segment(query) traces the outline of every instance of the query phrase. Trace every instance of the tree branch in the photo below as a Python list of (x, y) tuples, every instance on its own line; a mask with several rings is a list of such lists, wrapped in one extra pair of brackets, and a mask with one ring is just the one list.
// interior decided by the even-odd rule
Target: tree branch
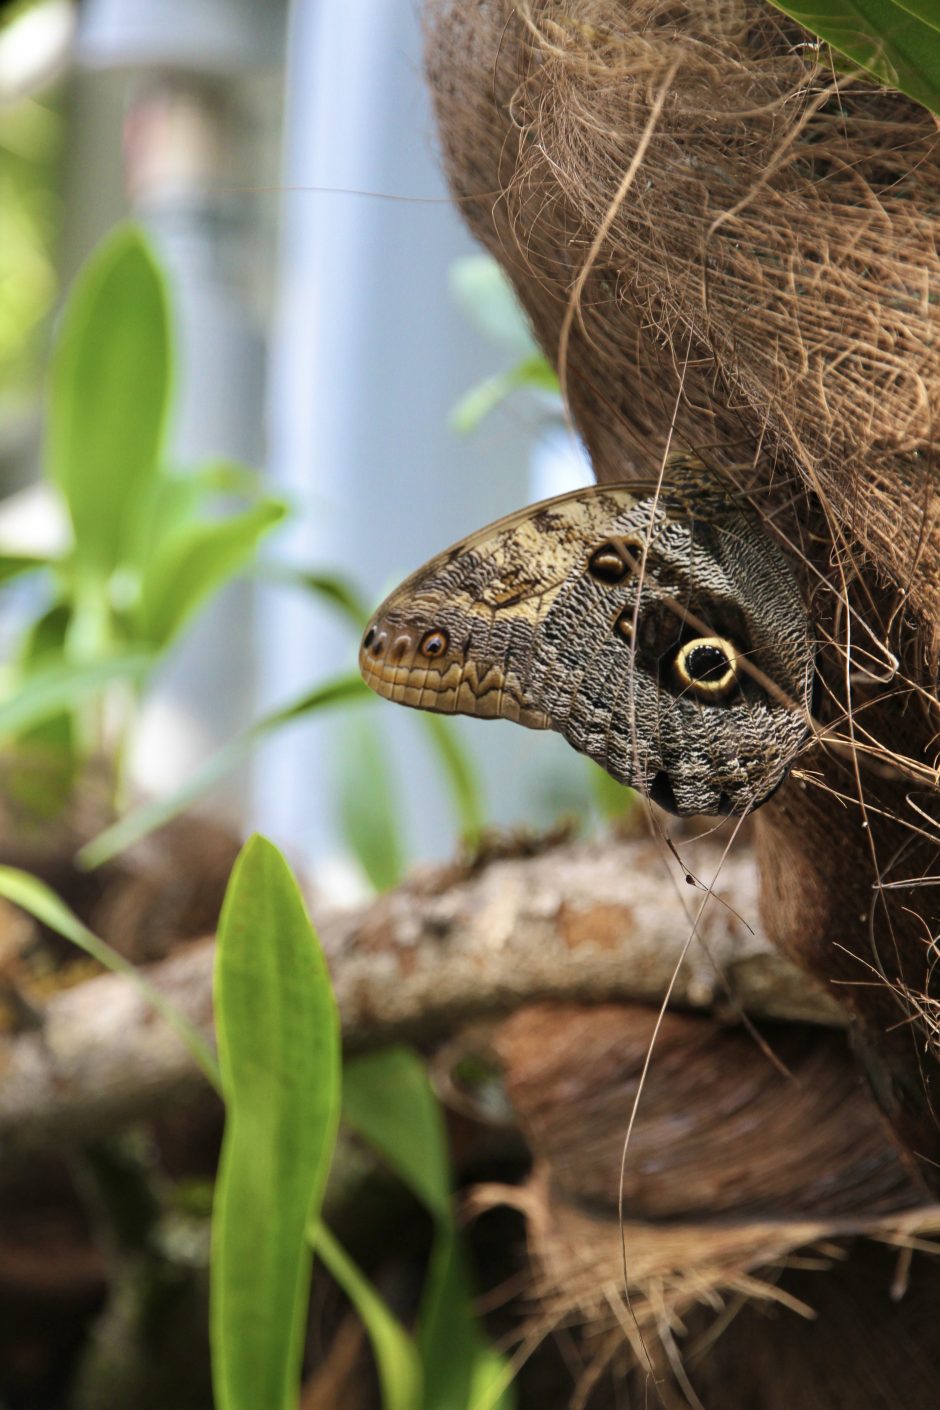
[[(360, 909), (341, 913), (312, 910), (333, 976), (347, 1049), (356, 1050), (399, 1041), (433, 1041), (467, 1020), (508, 1012), (532, 1000), (554, 997), (581, 1001), (661, 999), (705, 894), (650, 840), (560, 846), (533, 856), (493, 861), (477, 870), (424, 869), (399, 888)], [(103, 974), (51, 998), (40, 1029), (0, 1041), (0, 1136), (34, 1140), (84, 1137), (198, 1092), (204, 1082), (179, 1040), (126, 979)], [(756, 1016), (839, 1023), (839, 1010), (828, 996), (774, 952), (757, 928), (757, 882), (752, 856), (744, 848), (727, 858), (673, 991), (675, 1005), (709, 1010), (742, 1008)], [(148, 977), (210, 1038), (213, 942), (197, 941), (147, 970)], [(710, 879), (720, 859), (720, 847), (701, 841), (684, 847), (698, 876)]]

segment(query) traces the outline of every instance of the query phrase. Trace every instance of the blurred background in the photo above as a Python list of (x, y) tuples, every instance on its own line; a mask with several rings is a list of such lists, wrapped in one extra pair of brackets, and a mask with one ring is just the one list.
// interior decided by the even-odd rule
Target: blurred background
[[(15, 0), (0, 13), (0, 549), (14, 553), (51, 552), (68, 544), (64, 516), (49, 488), (39, 485), (46, 366), (60, 302), (81, 263), (112, 226), (130, 216), (145, 228), (168, 277), (176, 345), (175, 395), (168, 456), (179, 468), (221, 456), (258, 468), (294, 512), (263, 553), (282, 568), (340, 575), (367, 608), (412, 568), (453, 540), (526, 502), (588, 481), (544, 368), (531, 388), (501, 399), (533, 348), (494, 271), (472, 245), (443, 187), (421, 67), (420, 23), (413, 0), (264, 0)], [(377, 703), (351, 712), (333, 711), (281, 729), (199, 803), (239, 829), (261, 828), (315, 871), (327, 891), (355, 895), (365, 879), (353, 836), (368, 794), (394, 797), (400, 860), (442, 856), (454, 848), (458, 824), (444, 783), (412, 714)], [(263, 574), (229, 585), (177, 642), (147, 690), (130, 742), (129, 778), (137, 795), (171, 795), (213, 751), (271, 709), (355, 664), (357, 634), (325, 602)], [(569, 754), (560, 740), (495, 724), (455, 721), (489, 823), (549, 824), (561, 813), (589, 814), (598, 807), (593, 767)], [(23, 613), (46, 588), (33, 578), (7, 586), (0, 631), (9, 655)]]

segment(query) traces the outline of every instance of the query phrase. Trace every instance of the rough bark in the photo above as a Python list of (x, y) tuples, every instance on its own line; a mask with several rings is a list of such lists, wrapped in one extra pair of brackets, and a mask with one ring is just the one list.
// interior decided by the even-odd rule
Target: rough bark
[[(532, 857), (501, 859), (472, 872), (443, 867), (418, 874), (397, 890), (356, 911), (314, 915), (331, 968), (349, 1050), (402, 1041), (433, 1041), (474, 1017), (509, 1012), (533, 1000), (560, 998), (593, 1002), (616, 999), (660, 1001), (706, 894), (656, 842), (631, 840), (562, 846)], [(199, 1089), (203, 1079), (180, 1041), (128, 980), (103, 974), (55, 996), (45, 1005), (42, 1028), (2, 1040), (0, 1048), (0, 1135), (25, 1140), (76, 1138), (148, 1113)], [(739, 1007), (756, 1016), (839, 1023), (839, 1011), (829, 996), (773, 951), (757, 927), (757, 883), (751, 854), (743, 848), (726, 859), (676, 983), (673, 1006), (732, 1013)], [(212, 940), (191, 943), (145, 973), (202, 1032), (211, 1037)], [(712, 879), (722, 852), (712, 841), (683, 844), (686, 862), (705, 883)]]

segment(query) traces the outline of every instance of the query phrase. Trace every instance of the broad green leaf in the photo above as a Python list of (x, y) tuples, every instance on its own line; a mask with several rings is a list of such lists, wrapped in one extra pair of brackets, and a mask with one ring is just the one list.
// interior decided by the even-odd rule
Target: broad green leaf
[(527, 388), (559, 394), (560, 389), (557, 375), (542, 354), (536, 354), (507, 371), (489, 377), (463, 395), (450, 414), (450, 427), (460, 434), (469, 434), (510, 395), (520, 389)]
[(158, 647), (165, 646), (200, 605), (226, 582), (238, 574), (253, 556), (263, 535), (284, 517), (286, 510), (282, 504), (269, 500), (240, 513), (218, 520), (185, 525), (162, 544), (146, 567), (142, 584), (136, 622), (140, 638)]
[(940, 6), (936, 0), (858, 0), (803, 0), (796, 4), (788, 0), (772, 0), (775, 6), (831, 45), (853, 63), (870, 72), (885, 86), (898, 89), (940, 115)]
[(103, 687), (117, 680), (140, 680), (153, 664), (153, 657), (142, 650), (113, 656), (86, 664), (73, 664), (59, 660), (30, 674), (22, 681), (14, 694), (0, 704), (0, 743), (38, 725), (100, 693)]
[(451, 1220), (451, 1183), (442, 1113), (421, 1060), (412, 1050), (397, 1046), (349, 1059), (344, 1070), (343, 1119), (373, 1146), (435, 1218), (446, 1223)]
[(218, 1069), (210, 1048), (198, 1031), (142, 972), (104, 941), (91, 932), (51, 889), (34, 876), (15, 868), (0, 865), (0, 895), (29, 913), (42, 923), (71, 942), (113, 973), (126, 977), (137, 989), (149, 1005), (165, 1019), (188, 1049), (191, 1055), (213, 1085), (218, 1086)]
[(297, 885), (282, 855), (265, 839), (255, 835), (245, 846), (232, 871), (218, 930), (215, 978), (216, 1027), (226, 1120), (214, 1205), (211, 1268), (210, 1328), (216, 1410), (296, 1410), (312, 1256), (306, 1234), (317, 1219), (334, 1146), (340, 1106), (340, 1045), (339, 1020), (327, 969)]
[(362, 718), (345, 722), (338, 762), (339, 813), (344, 838), (372, 885), (381, 893), (401, 881), (405, 868), (405, 849), (402, 835), (403, 819), (392, 803), (398, 794), (384, 741), (372, 721)]
[(263, 717), (244, 733), (227, 743), (192, 774), (185, 784), (166, 797), (156, 799), (131, 812), (103, 831), (79, 851), (77, 858), (80, 865), (89, 869), (99, 866), (169, 821), (211, 790), (218, 781), (247, 758), (264, 739), (276, 730), (326, 709), (340, 705), (371, 702), (374, 698), (357, 673), (349, 673), (332, 679)]
[(383, 1410), (417, 1410), (422, 1403), (420, 1361), (413, 1341), (379, 1296), (374, 1288), (324, 1225), (320, 1224), (311, 1235), (314, 1247), (325, 1265), (350, 1300), (367, 1331), (374, 1354), (381, 1389)]
[(468, 321), (486, 338), (509, 351), (519, 360), (533, 357), (537, 351), (528, 320), (506, 275), (496, 261), (489, 255), (471, 255), (454, 260), (449, 271), (449, 284), (452, 295)]
[(122, 226), (101, 243), (77, 276), (64, 310), (52, 362), (46, 451), (47, 471), (64, 493), (74, 528), (76, 563), (83, 569), (104, 576), (118, 563), (137, 500), (145, 495), (156, 473), (170, 393), (171, 355), (168, 303), (162, 275), (144, 235), (132, 226)]
[(464, 840), (472, 844), (478, 840), (483, 830), (484, 822), (479, 777), (468, 751), (464, 748), (452, 722), (439, 715), (422, 712), (418, 717), (438, 758), (453, 801), (460, 831)]

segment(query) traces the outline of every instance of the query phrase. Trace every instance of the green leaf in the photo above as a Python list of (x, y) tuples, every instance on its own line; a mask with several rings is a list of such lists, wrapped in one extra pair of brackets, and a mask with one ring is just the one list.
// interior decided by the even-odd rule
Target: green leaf
[(401, 881), (405, 868), (405, 851), (402, 840), (402, 822), (392, 803), (399, 794), (388, 761), (388, 754), (372, 720), (349, 720), (343, 732), (338, 768), (339, 811), (344, 838), (374, 888), (381, 893)]
[(339, 705), (371, 702), (374, 698), (357, 673), (348, 673), (332, 679), (256, 721), (246, 732), (227, 743), (192, 774), (185, 784), (166, 797), (156, 799), (131, 812), (103, 831), (78, 852), (77, 862), (90, 870), (102, 864), (169, 821), (211, 790), (216, 783), (252, 753), (259, 743), (276, 730), (316, 713)]
[(635, 791), (617, 782), (602, 768), (590, 760), (585, 760), (589, 770), (589, 781), (595, 805), (603, 818), (608, 822), (623, 818), (638, 806), (639, 798)]
[(449, 271), (449, 282), (451, 293), (466, 318), (485, 338), (506, 349), (519, 359), (529, 359), (538, 353), (529, 322), (508, 278), (495, 260), (490, 255), (471, 255), (454, 260)]
[(940, 115), (940, 12), (936, 0), (834, 0), (813, 0), (795, 5), (789, 0), (772, 0), (776, 7), (831, 45), (855, 64), (870, 72), (886, 87), (899, 89), (935, 113)]
[(219, 520), (184, 525), (161, 544), (145, 569), (136, 621), (139, 638), (158, 647), (165, 647), (200, 605), (226, 582), (237, 575), (253, 556), (263, 535), (285, 517), (285, 506), (273, 500), (267, 500), (241, 513)]
[(153, 656), (144, 652), (138, 651), (113, 656), (86, 664), (75, 665), (60, 660), (29, 674), (12, 696), (0, 703), (0, 743), (38, 725), (100, 693), (103, 687), (117, 680), (140, 680), (153, 664)]
[(512, 1374), (505, 1362), (487, 1343), (473, 1310), (471, 1282), (460, 1235), (454, 1220), (446, 1132), (442, 1115), (422, 1061), (407, 1048), (394, 1048), (360, 1057), (347, 1064), (344, 1086), (343, 1115), (348, 1124), (370, 1143), (422, 1203), (435, 1221), (436, 1231), (419, 1318), (418, 1342), (424, 1375), (424, 1410), (508, 1410), (514, 1401), (510, 1385)]
[(102, 242), (77, 276), (65, 307), (52, 361), (46, 453), (47, 471), (64, 493), (74, 527), (76, 564), (97, 575), (106, 574), (121, 560), (125, 535), (138, 500), (145, 495), (156, 474), (170, 394), (171, 354), (168, 304), (163, 278), (148, 242), (137, 228), (123, 225)]
[(432, 1253), (419, 1320), (418, 1344), (424, 1375), (424, 1410), (485, 1410), (483, 1406), (509, 1410), (514, 1402), (511, 1368), (487, 1343), (472, 1306), (472, 1287), (463, 1244), (454, 1226), (440, 1228)]
[(422, 1404), (421, 1385), (421, 1368), (416, 1348), (412, 1340), (361, 1272), (324, 1225), (320, 1224), (311, 1235), (315, 1249), (356, 1310), (370, 1338), (380, 1382), (383, 1410), (415, 1410)]
[[(7, 773), (6, 786), (19, 807), (34, 821), (47, 821), (58, 814), (66, 803), (78, 772), (79, 750), (74, 715), (66, 709), (21, 732), (17, 738), (15, 756)], [(24, 634), (18, 649), (18, 663), (22, 677), (36, 671), (37, 666), (63, 664), (64, 647), (71, 621), (71, 612), (68, 602), (55, 604), (39, 617)]]
[(74, 944), (107, 969), (128, 979), (151, 1007), (168, 1022), (212, 1084), (219, 1086), (218, 1068), (210, 1048), (198, 1031), (161, 992), (133, 965), (109, 945), (88, 929), (49, 887), (32, 875), (12, 867), (0, 866), (0, 895), (29, 913), (42, 923)]
[(370, 615), (369, 608), (352, 585), (342, 575), (323, 572), (311, 572), (288, 565), (276, 563), (261, 563), (258, 569), (258, 576), (265, 581), (302, 590), (330, 605), (359, 632), (363, 630)]
[(478, 841), (483, 830), (484, 822), (479, 776), (451, 721), (439, 715), (424, 713), (418, 717), (436, 754), (451, 793), (461, 835), (466, 842), (473, 844)]
[(57, 559), (31, 555), (24, 555), (4, 552), (0, 552), (0, 584), (5, 583), (25, 574), (56, 565)]
[(231, 500), (234, 496), (252, 505), (265, 498), (263, 476), (239, 463), (226, 460), (213, 460), (181, 472), (162, 467), (146, 493), (137, 503), (127, 544), (127, 563), (142, 576), (146, 574), (157, 554), (163, 552), (167, 543), (197, 523), (206, 523), (208, 516), (202, 514), (211, 501)]
[(560, 394), (560, 385), (555, 371), (541, 354), (536, 354), (510, 370), (489, 377), (467, 392), (452, 410), (449, 420), (450, 427), (460, 434), (467, 434), (477, 429), (482, 420), (516, 390), (527, 388)]
[(514, 1381), (516, 1371), (512, 1362), (489, 1346), (482, 1346), (474, 1358), (468, 1410), (514, 1410), (517, 1402)]
[(142, 576), (156, 555), (169, 539), (195, 520), (209, 493), (198, 474), (180, 473), (161, 470), (137, 504), (127, 539), (127, 563)]
[(245, 845), (232, 872), (219, 924), (215, 978), (216, 1026), (226, 1119), (214, 1205), (211, 1265), (210, 1325), (216, 1410), (296, 1410), (311, 1264), (307, 1230), (317, 1218), (334, 1147), (340, 1104), (340, 1047), (339, 1020), (327, 969), (296, 882), (277, 848), (257, 835)]
[(412, 1050), (402, 1047), (392, 1047), (348, 1060), (344, 1070), (343, 1119), (383, 1156), (388, 1164), (438, 1221), (451, 1222), (451, 1184), (442, 1111), (431, 1087), (424, 1064)]

